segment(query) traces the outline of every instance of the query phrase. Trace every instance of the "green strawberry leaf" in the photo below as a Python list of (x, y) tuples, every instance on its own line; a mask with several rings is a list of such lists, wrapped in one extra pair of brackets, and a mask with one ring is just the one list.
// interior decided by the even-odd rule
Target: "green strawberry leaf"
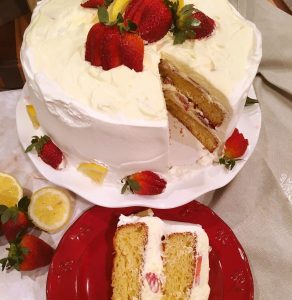
[(129, 185), (132, 192), (135, 192), (140, 190), (140, 184), (135, 180), (128, 178), (127, 181)]
[(19, 210), (23, 212), (27, 212), (28, 211), (28, 207), (30, 203), (30, 199), (26, 196), (22, 197), (19, 201), (17, 207), (18, 205)]
[(8, 209), (8, 207), (4, 205), (0, 205), (0, 216), (1, 216), (3, 212), (7, 209)]
[(177, 31), (179, 32), (175, 32), (174, 35), (174, 45), (179, 44), (181, 44), (186, 40), (187, 36), (186, 32), (184, 31)]
[(259, 103), (257, 99), (253, 99), (249, 97), (247, 97), (246, 101), (245, 106), (249, 106), (254, 104)]
[(9, 209), (7, 209), (2, 213), (1, 218), (1, 223), (4, 224), (8, 222), (8, 220), (10, 220), (12, 216), (12, 212), (11, 209), (7, 208)]
[(107, 24), (109, 21), (109, 15), (107, 10), (105, 6), (99, 6), (98, 9), (98, 16), (100, 23)]

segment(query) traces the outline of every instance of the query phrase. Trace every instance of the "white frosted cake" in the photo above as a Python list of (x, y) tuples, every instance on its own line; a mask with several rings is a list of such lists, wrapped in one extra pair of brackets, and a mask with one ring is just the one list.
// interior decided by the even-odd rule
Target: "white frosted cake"
[[(85, 58), (85, 45), (88, 32), (94, 23), (98, 22), (96, 9), (81, 8), (80, 0), (43, 0), (34, 11), (31, 24), (26, 31), (21, 51), (21, 59), (30, 95), (30, 101), (35, 107), (40, 124), (44, 130), (66, 154), (83, 161), (95, 161), (102, 162), (111, 168), (125, 172), (145, 170), (164, 171), (168, 169), (169, 135), (168, 113), (165, 102), (168, 92), (176, 94), (174, 86), (162, 80), (159, 71), (159, 62), (163, 61), (169, 63), (171, 70), (203, 90), (206, 99), (215, 102), (222, 114), (222, 120), (214, 125), (195, 105), (188, 112), (213, 139), (215, 144), (208, 151), (215, 153), (233, 131), (243, 110), (248, 91), (256, 74), (261, 55), (261, 43), (260, 34), (252, 23), (246, 20), (225, 0), (187, 0), (184, 4), (193, 4), (216, 22), (216, 27), (212, 35), (205, 39), (187, 41), (179, 45), (174, 45), (171, 33), (167, 33), (161, 40), (153, 43), (145, 44), (143, 66), (143, 72), (137, 72), (124, 65), (106, 71), (99, 67), (92, 66)], [(174, 99), (179, 108), (183, 106), (181, 98)]]
[(118, 227), (114, 239), (114, 248), (115, 254), (114, 258), (112, 279), (113, 293), (112, 299), (136, 299), (147, 300), (174, 299), (207, 300), (209, 296), (210, 288), (208, 284), (209, 272), (209, 241), (207, 235), (200, 225), (168, 221), (163, 221), (157, 217), (149, 216), (142, 217), (134, 216), (125, 216), (121, 215), (119, 220)]

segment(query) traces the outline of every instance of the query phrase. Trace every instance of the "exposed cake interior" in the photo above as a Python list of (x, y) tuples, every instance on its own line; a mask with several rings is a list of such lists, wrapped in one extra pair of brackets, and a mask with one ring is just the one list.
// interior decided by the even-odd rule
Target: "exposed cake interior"
[[(208, 275), (209, 271), (208, 252), (209, 249), (208, 238), (203, 229), (198, 225), (174, 222), (164, 221), (156, 217), (121, 216), (116, 234), (114, 240), (114, 246), (115, 254), (112, 281), (113, 291), (113, 295), (112, 299), (150, 299), (157, 300), (161, 299), (166, 300), (172, 299), (183, 300), (191, 299), (204, 300), (208, 299), (210, 289), (208, 285)], [(129, 264), (119, 262), (125, 259), (119, 256), (128, 256), (128, 248), (127, 244), (135, 245), (132, 248), (140, 254), (142, 251), (142, 261), (137, 259), (135, 265)], [(148, 228), (147, 235), (147, 244), (141, 244), (134, 234), (136, 226), (139, 227), (143, 224)], [(135, 276), (130, 278), (136, 282), (131, 284), (139, 289), (138, 295), (135, 290), (136, 298), (132, 298), (126, 279), (131, 280), (127, 273), (132, 274), (134, 266), (136, 269)], [(120, 242), (123, 240), (129, 241), (126, 244)], [(123, 231), (125, 227), (129, 230)], [(123, 239), (119, 236), (123, 234)], [(123, 293), (118, 292), (123, 289)], [(136, 257), (133, 253), (131, 256)]]

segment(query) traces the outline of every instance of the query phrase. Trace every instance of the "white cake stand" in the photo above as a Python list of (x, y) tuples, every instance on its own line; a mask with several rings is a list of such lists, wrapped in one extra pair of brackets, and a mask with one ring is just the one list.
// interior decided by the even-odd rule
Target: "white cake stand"
[[(206, 164), (202, 163), (206, 157), (201, 159), (201, 163), (198, 162), (200, 158), (206, 156), (206, 150), (202, 150), (200, 145), (184, 127), (177, 121), (170, 117), (171, 136), (170, 145), (170, 161), (174, 167), (169, 170), (167, 174), (162, 174), (167, 180), (167, 187), (164, 193), (156, 196), (141, 196), (129, 194), (121, 194), (121, 189), (122, 185), (119, 177), (115, 174), (113, 170), (109, 170), (109, 174), (101, 187), (78, 171), (76, 167), (79, 162), (68, 159), (65, 169), (60, 170), (56, 170), (45, 164), (34, 152), (27, 153), (31, 160), (40, 173), (48, 180), (54, 184), (68, 189), (89, 201), (95, 204), (106, 207), (118, 207), (141, 206), (153, 208), (171, 208), (180, 206), (187, 203), (208, 192), (219, 188), (229, 183), (238, 173), (252, 154), (257, 143), (261, 126), (261, 111), (258, 103), (245, 108), (237, 127), (249, 141), (249, 145), (247, 151), (244, 156), (243, 160), (237, 162), (235, 167), (230, 171), (224, 168), (224, 166), (214, 163)], [(41, 128), (37, 130), (34, 129), (28, 116), (25, 106), (29, 98), (26, 87), (24, 87), (17, 106), (16, 113), (17, 129), (20, 141), (24, 149), (29, 145), (33, 135), (40, 135), (44, 134)], [(253, 88), (250, 92), (250, 97), (256, 98)]]

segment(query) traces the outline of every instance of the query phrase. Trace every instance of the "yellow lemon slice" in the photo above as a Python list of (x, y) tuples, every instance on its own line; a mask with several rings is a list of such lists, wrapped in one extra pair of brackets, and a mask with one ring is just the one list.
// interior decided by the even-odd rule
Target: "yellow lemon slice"
[(0, 173), (0, 205), (4, 205), (8, 207), (10, 207), (15, 206), (23, 195), (23, 191), (21, 187), (15, 178), (5, 173)]
[(132, 0), (115, 0), (110, 7), (109, 12), (109, 18), (110, 22), (111, 22), (115, 21), (119, 13), (123, 14), (126, 8), (130, 2)]
[(73, 211), (73, 200), (69, 192), (63, 189), (54, 187), (46, 187), (36, 191), (32, 195), (30, 204), (28, 209), (28, 213), (34, 224), (41, 229), (51, 233), (55, 232), (59, 230), (68, 223)]
[(78, 167), (78, 171), (82, 172), (85, 175), (89, 177), (95, 182), (99, 183), (100, 184), (102, 183), (104, 179), (107, 174), (108, 170), (105, 166), (94, 163), (81, 163)]
[(30, 119), (33, 125), (34, 129), (38, 129), (40, 126), (39, 121), (38, 121), (35, 109), (33, 105), (26, 105), (26, 109)]

